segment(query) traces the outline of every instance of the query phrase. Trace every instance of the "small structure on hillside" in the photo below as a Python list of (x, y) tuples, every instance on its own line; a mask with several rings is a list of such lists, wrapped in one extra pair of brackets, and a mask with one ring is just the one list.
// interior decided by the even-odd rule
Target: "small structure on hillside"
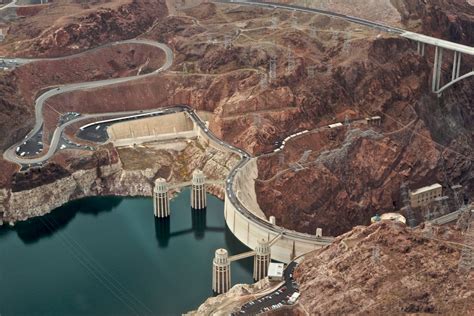
[(429, 186), (426, 186), (413, 191), (409, 192), (410, 199), (410, 203), (412, 207), (418, 207), (426, 205), (437, 198), (441, 197), (442, 193), (442, 187), (438, 182)]
[(392, 213), (385, 213), (379, 216), (378, 214), (377, 214), (371, 218), (371, 223), (379, 222), (380, 221), (384, 220), (388, 220), (400, 222), (404, 224), (406, 224), (406, 218), (402, 215), (400, 213), (396, 213), (390, 212)]
[(373, 117), (369, 117), (365, 119), (367, 124), (370, 125), (377, 125), (377, 126), (381, 125), (381, 120), (382, 122), (381, 116), (371, 116)]
[(3, 28), (0, 28), (0, 42), (2, 42), (5, 38), (5, 32)]
[(402, 215), (399, 213), (385, 213), (380, 216), (381, 220), (388, 220), (400, 222), (404, 224), (406, 224), (406, 218)]

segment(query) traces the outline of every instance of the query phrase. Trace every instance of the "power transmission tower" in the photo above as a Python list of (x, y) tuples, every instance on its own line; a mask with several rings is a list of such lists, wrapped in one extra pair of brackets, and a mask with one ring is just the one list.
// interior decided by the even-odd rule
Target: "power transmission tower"
[(312, 150), (305, 150), (303, 154), (299, 160), (298, 163), (302, 164), (306, 162), (309, 156), (312, 152)]
[(275, 80), (276, 80), (277, 74), (277, 58), (273, 56), (270, 58), (269, 65), (269, 81), (272, 82)]
[(262, 74), (260, 81), (260, 87), (263, 91), (264, 90), (268, 87), (268, 81), (267, 74)]
[(276, 30), (276, 29), (278, 25), (279, 20), (278, 16), (272, 16), (272, 23), (271, 28), (272, 30)]
[(429, 225), (426, 225), (425, 227), (424, 236), (427, 238), (433, 238), (433, 226)]
[(459, 184), (451, 186), (451, 188), (453, 192), (455, 205), (457, 210), (465, 206), (464, 199), (464, 188), (462, 185)]
[(339, 31), (338, 30), (334, 30), (332, 26), (329, 29), (329, 31), (332, 35), (331, 39), (332, 38), (336, 38), (336, 40), (339, 34)]
[(348, 115), (346, 114), (345, 116), (344, 125), (346, 125), (349, 130), (351, 126), (351, 123)]
[(262, 123), (261, 118), (259, 115), (255, 114), (253, 114), (253, 124), (258, 128), (256, 129), (260, 129), (262, 127)]
[(295, 67), (295, 59), (293, 54), (290, 48), (291, 47), (288, 47), (287, 64), (287, 75), (289, 75), (294, 71)]
[(291, 26), (294, 30), (295, 29), (298, 27), (298, 21), (297, 16), (293, 14), (291, 18)]
[(380, 261), (380, 249), (378, 245), (376, 245), (372, 250), (372, 261), (374, 264), (378, 264)]
[(350, 49), (350, 43), (351, 37), (351, 33), (347, 32), (346, 31), (344, 38), (343, 51), (346, 52)]
[(232, 37), (231, 36), (226, 34), (224, 37), (224, 48), (227, 49), (231, 48), (232, 44), (231, 39), (232, 41)]
[(327, 4), (326, 6), (325, 0), (321, 0), (320, 2), (321, 2), (319, 6), (319, 8), (324, 10), (325, 8), (326, 10)]
[(469, 274), (473, 267), (474, 255), (474, 250), (473, 252), (474, 244), (474, 223), (473, 219), (474, 215), (474, 209), (469, 212), (471, 213), (467, 220), (468, 221), (467, 228), (464, 234), (464, 240), (460, 258), (458, 265), (458, 273), (464, 273)]
[(406, 181), (401, 184), (400, 190), (401, 198), (403, 206), (402, 209), (407, 217), (407, 220), (409, 227), (415, 227), (416, 225), (416, 221), (415, 216), (410, 203), (409, 192), (408, 187)]
[(306, 67), (306, 69), (308, 78), (310, 79), (314, 79), (315, 75), (315, 68), (317, 68), (313, 65)]
[(214, 43), (214, 40), (211, 34), (208, 34), (207, 37), (207, 44), (209, 44), (209, 45)]
[(282, 166), (284, 165), (285, 161), (285, 157), (283, 153), (280, 153), (279, 156), (279, 165)]
[(311, 25), (310, 28), (310, 35), (312, 38), (316, 38), (317, 36), (317, 29), (315, 25)]

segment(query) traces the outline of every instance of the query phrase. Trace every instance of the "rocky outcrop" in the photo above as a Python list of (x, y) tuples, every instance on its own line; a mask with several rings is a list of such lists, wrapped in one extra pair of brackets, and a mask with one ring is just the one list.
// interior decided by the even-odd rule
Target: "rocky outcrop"
[(402, 22), (405, 26), (429, 35), (472, 46), (474, 42), (474, 35), (472, 30), (474, 29), (474, 6), (464, 0), (453, 1), (435, 0), (393, 0), (393, 2), (402, 16)]
[[(134, 166), (129, 154), (125, 153), (120, 157), (116, 150), (112, 148), (104, 149), (90, 158), (74, 159), (67, 169), (58, 169), (54, 166), (42, 171), (33, 171), (18, 174), (11, 190), (3, 189), (0, 193), (0, 218), (5, 222), (13, 222), (43, 215), (68, 202), (82, 197), (102, 195), (137, 196), (151, 196), (154, 185), (154, 180), (159, 177), (165, 177), (169, 183), (176, 183), (190, 181), (193, 170), (198, 168), (203, 170), (209, 179), (224, 179), (232, 166), (236, 163), (238, 158), (232, 154), (217, 151), (202, 144), (187, 144), (182, 150), (162, 150), (150, 151), (142, 148), (126, 149), (136, 151), (141, 159), (149, 159), (149, 166)], [(208, 187), (208, 191), (223, 199), (224, 193), (222, 185), (213, 185)]]
[[(391, 211), (397, 211), (401, 208), (400, 185), (406, 181), (412, 189), (440, 181), (446, 189), (445, 194), (450, 195), (449, 187), (460, 183), (472, 198), (473, 191), (472, 136), (472, 126), (467, 122), (472, 120), (472, 102), (466, 101), (474, 95), (468, 81), (437, 99), (431, 95), (424, 83), (428, 83), (429, 70), (425, 61), (408, 53), (403, 57), (397, 52), (403, 47), (408, 50), (407, 42), (393, 38), (383, 38), (372, 41), (367, 48), (368, 59), (363, 62), (350, 57), (334, 68), (327, 81), (307, 89), (302, 84), (292, 89), (294, 94), (299, 96), (307, 118), (322, 123), (321, 117), (328, 119), (327, 123), (342, 122), (347, 118), (360, 118), (377, 113), (382, 116), (383, 122), (381, 126), (361, 127), (375, 131), (378, 137), (352, 137), (355, 131), (347, 132), (345, 141), (341, 141), (337, 134), (322, 140), (297, 142), (282, 153), (280, 159), (276, 156), (259, 158), (259, 180), (256, 185), (259, 204), (267, 216), (274, 215), (283, 226), (312, 234), (317, 227), (322, 227), (325, 235), (337, 235), (350, 230), (355, 225), (368, 224), (373, 214)], [(289, 168), (304, 155), (302, 149), (313, 150), (306, 169), (296, 171)], [(273, 178), (277, 173), (289, 169), (279, 177)], [(315, 96), (315, 91), (320, 91), (320, 97)], [(300, 123), (299, 130), (306, 127)]]
[(253, 295), (263, 295), (263, 292), (271, 288), (271, 284), (267, 279), (263, 279), (253, 284), (240, 284), (234, 285), (227, 293), (208, 298), (203, 304), (201, 304), (197, 310), (188, 312), (184, 315), (229, 315), (234, 312), (238, 312), (245, 301), (253, 299)]
[[(331, 245), (306, 254), (294, 271), (294, 277), (299, 286), (300, 298), (296, 304), (265, 314), (276, 315), (391, 315), (418, 313), (423, 314), (470, 315), (474, 310), (474, 274), (458, 269), (463, 238), (462, 231), (453, 228), (426, 226), (413, 230), (403, 224), (391, 221), (383, 221), (371, 225), (354, 227), (351, 231), (338, 237)], [(227, 293), (208, 299), (195, 311), (191, 315), (209, 314), (224, 315), (239, 311), (241, 306), (269, 290), (268, 284), (263, 280), (251, 286), (236, 285)]]
[[(288, 166), (294, 161), (298, 161), (301, 156), (294, 158), (290, 156), (284, 160), (284, 165), (256, 183), (259, 202), (267, 215), (274, 215), (283, 226), (311, 234), (318, 226), (322, 228), (325, 235), (337, 235), (349, 230), (355, 225), (368, 224), (373, 214), (401, 209), (400, 187), (405, 178), (417, 179), (419, 184), (440, 181), (442, 176), (438, 167), (440, 153), (432, 144), (425, 142), (420, 136), (414, 135), (411, 143), (397, 141), (372, 130), (353, 129), (340, 132), (345, 134), (342, 142), (333, 148), (318, 150), (313, 146), (314, 155), (303, 165), (305, 169), (295, 171)], [(258, 163), (263, 169), (270, 165), (277, 163), (278, 159), (265, 158)], [(422, 185), (412, 184), (415, 188)], [(421, 149), (424, 155), (418, 155)], [(280, 170), (286, 170), (282, 174)]]
[[(312, 233), (321, 226), (325, 235), (336, 235), (349, 230), (353, 225), (366, 224), (374, 213), (397, 210), (401, 207), (399, 190), (402, 182), (408, 181), (412, 188), (444, 180), (446, 187), (461, 183), (467, 192), (473, 192), (472, 139), (472, 89), (468, 82), (459, 84), (438, 99), (429, 92), (430, 68), (428, 62), (416, 54), (411, 43), (401, 38), (371, 33), (335, 19), (317, 17), (313, 22), (300, 19), (297, 29), (288, 28), (289, 16), (284, 12), (278, 12), (280, 25), (274, 30), (268, 27), (272, 14), (264, 10), (252, 12), (251, 8), (206, 4), (187, 11), (189, 17), (174, 16), (158, 22), (146, 36), (153, 39), (168, 42), (175, 52), (174, 72), (134, 82), (118, 88), (113, 86), (61, 95), (50, 99), (45, 111), (47, 117), (69, 111), (87, 112), (145, 109), (183, 103), (215, 113), (209, 124), (217, 136), (254, 154), (273, 150), (275, 142), (294, 132), (340, 121), (375, 115), (384, 116), (381, 127), (373, 127), (379, 138), (353, 137), (337, 134), (319, 144), (306, 141), (284, 153), (283, 165), (278, 159), (259, 159), (259, 181), (256, 187), (258, 201), (266, 216), (275, 215), (279, 223), (296, 230)], [(311, 161), (316, 161), (318, 154), (327, 159), (298, 172), (288, 171), (279, 179), (271, 178), (300, 159), (305, 150), (313, 150)], [(262, 71), (267, 71), (270, 56), (277, 56), (277, 77), (271, 82), (262, 80)], [(221, 41), (230, 26), (239, 28), (239, 33), (231, 47), (224, 48)], [(288, 47), (294, 52), (294, 69), (287, 70)], [(318, 28), (315, 35), (307, 31), (314, 25)], [(259, 16), (258, 21), (249, 21), (247, 16)], [(55, 126), (55, 120), (48, 120), (48, 129)], [(309, 75), (308, 67), (314, 67), (314, 78)], [(223, 14), (230, 19), (226, 22), (222, 20)], [(275, 45), (267, 40), (271, 37)], [(214, 34), (210, 41), (208, 34)]]
[[(13, 53), (19, 53), (23, 56), (61, 56), (65, 54), (70, 54), (107, 43), (135, 37), (143, 33), (157, 20), (167, 15), (168, 11), (164, 0), (134, 0), (132, 1), (119, 1), (117, 6), (100, 6), (92, 10), (76, 7), (72, 4), (62, 4), (66, 7), (61, 8), (61, 3), (52, 3), (48, 8), (41, 11), (34, 18), (40, 20), (50, 20), (50, 16), (55, 18), (46, 30), (37, 30), (34, 26), (26, 25), (21, 22), (12, 24), (9, 32), (21, 38), (17, 42)], [(25, 40), (21, 35), (27, 36), (32, 38)], [(69, 16), (62, 17), (67, 11)], [(31, 27), (35, 30), (27, 32)], [(8, 45), (5, 49), (11, 49)], [(71, 13), (76, 10), (76, 14)]]
[(456, 243), (460, 233), (451, 229), (429, 230), (413, 230), (394, 222), (385, 221), (366, 227), (356, 227), (350, 232), (341, 236), (331, 245), (306, 256), (303, 261), (296, 269), (294, 274), (301, 291), (300, 304), (307, 313), (313, 315), (321, 314), (386, 315), (413, 313), (428, 313), (458, 315), (470, 315), (474, 309), (474, 290), (472, 286), (474, 281), (472, 273), (458, 273), (458, 265), (460, 254), (460, 247)]
[[(33, 125), (34, 121), (34, 99), (43, 91), (54, 86), (78, 82), (94, 81), (136, 75), (139, 69), (144, 73), (157, 69), (162, 66), (164, 59), (164, 54), (162, 50), (147, 45), (125, 44), (100, 49), (68, 58), (56, 60), (45, 60), (38, 62), (26, 64), (10, 72), (0, 73), (0, 92), (2, 96), (0, 100), (0, 108), (4, 110), (0, 112), (0, 121), (4, 122), (0, 127), (0, 133), (9, 133), (11, 137), (0, 138), (0, 150), (3, 150), (26, 134)], [(56, 127), (58, 118), (58, 112), (46, 113), (45, 121)]]

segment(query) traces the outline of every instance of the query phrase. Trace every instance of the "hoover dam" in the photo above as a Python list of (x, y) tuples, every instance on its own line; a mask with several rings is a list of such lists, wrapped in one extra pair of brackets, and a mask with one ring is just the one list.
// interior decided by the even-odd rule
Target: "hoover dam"
[[(468, 315), (472, 313), (473, 189), (472, 114), (474, 7), (469, 1), (414, 0), (366, 2), (359, 0), (278, 1), (124, 0), (88, 2), (60, 1), (30, 2), (3, 0), (0, 4), (0, 123), (2, 156), (0, 166), (0, 248), (7, 256), (0, 263), (0, 315), (27, 315), (190, 315), (283, 313), (291, 315), (429, 313)], [(63, 298), (54, 297), (55, 290), (64, 293)]]

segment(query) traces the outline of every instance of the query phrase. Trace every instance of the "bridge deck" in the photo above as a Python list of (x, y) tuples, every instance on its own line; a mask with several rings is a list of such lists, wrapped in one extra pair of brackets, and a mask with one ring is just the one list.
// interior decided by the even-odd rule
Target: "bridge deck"
[[(168, 189), (175, 189), (192, 185), (192, 181), (185, 181), (187, 182), (173, 183), (168, 185)], [(207, 185), (222, 185), (226, 182), (223, 180), (206, 180), (205, 183)]]
[(250, 257), (255, 255), (255, 251), (250, 251), (248, 252), (247, 252), (232, 256), (229, 257), (229, 261), (235, 261), (240, 260), (245, 258)]
[(401, 34), (402, 37), (416, 41), (436, 46), (450, 50), (456, 51), (461, 53), (470, 55), (474, 55), (474, 48), (469, 46), (463, 45), (440, 39), (424, 35), (407, 31)]

